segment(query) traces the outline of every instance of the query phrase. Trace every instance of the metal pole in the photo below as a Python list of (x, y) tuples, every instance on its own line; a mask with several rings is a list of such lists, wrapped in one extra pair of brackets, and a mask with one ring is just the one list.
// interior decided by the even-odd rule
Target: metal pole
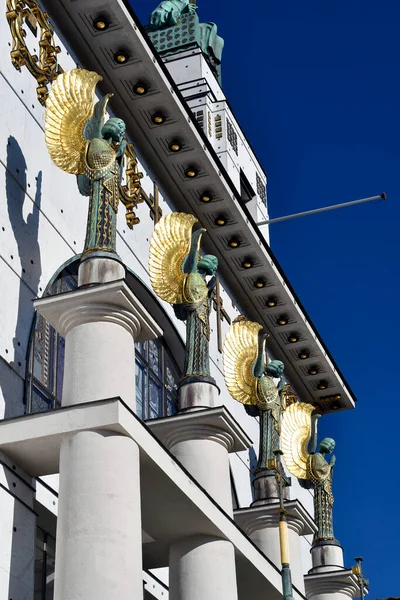
[(366, 588), (369, 582), (365, 579), (362, 568), (362, 564), (363, 558), (361, 557), (357, 557), (354, 559), (356, 562), (356, 564), (352, 569), (353, 574), (355, 574), (357, 578), (360, 591), (360, 600), (364, 600)]
[(290, 564), (289, 546), (287, 520), (287, 513), (284, 508), (283, 493), (283, 471), (281, 463), (282, 450), (276, 450), (274, 453), (276, 457), (276, 468), (275, 472), (279, 485), (279, 535), (282, 572), (281, 570), (283, 600), (293, 600), (293, 592), (291, 575)]
[(330, 206), (321, 208), (314, 209), (307, 211), (294, 214), (282, 217), (267, 220), (257, 223), (257, 227), (258, 226), (268, 225), (273, 223), (285, 221), (296, 218), (309, 215), (316, 214), (336, 209), (372, 201), (379, 200), (385, 200), (387, 194), (383, 193), (376, 196), (370, 197), (348, 202)]

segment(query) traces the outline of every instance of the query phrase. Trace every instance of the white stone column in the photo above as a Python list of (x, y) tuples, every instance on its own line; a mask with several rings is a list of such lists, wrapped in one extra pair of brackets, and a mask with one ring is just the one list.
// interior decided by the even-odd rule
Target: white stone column
[[(62, 441), (60, 451), (60, 474), (59, 511), (57, 525), (57, 553), (55, 575), (55, 600), (98, 600), (102, 598), (115, 598), (119, 600), (139, 600), (143, 599), (139, 455), (139, 448), (133, 439), (109, 431), (97, 430), (72, 433)], [(81, 404), (84, 411), (86, 403), (119, 396), (131, 409), (135, 411), (135, 365), (134, 340), (152, 339), (162, 333), (123, 281), (118, 281), (85, 287), (72, 292), (39, 300), (34, 305), (65, 339), (66, 347), (62, 406)]]
[[(179, 413), (175, 416), (148, 422), (148, 426), (159, 439), (198, 483), (229, 516), (233, 515), (232, 504), (232, 495), (229, 460), (229, 453), (245, 450), (252, 444), (242, 429), (231, 415), (224, 407), (216, 405), (219, 391), (215, 386), (207, 383), (196, 382), (182, 386), (186, 388), (194, 387), (192, 395), (188, 389), (185, 393), (186, 398), (196, 399), (196, 405)], [(204, 386), (204, 395), (202, 400), (200, 387)], [(211, 408), (205, 408), (207, 401), (211, 404)]]
[(60, 452), (60, 470), (59, 509), (57, 525), (57, 549), (55, 583), (55, 599), (66, 600), (110, 598), (121, 600), (134, 600), (142, 598), (143, 590), (142, 573), (139, 454), (139, 448), (132, 439), (105, 431), (85, 431), (73, 434), (62, 441)]
[(217, 422), (212, 422), (206, 414), (206, 422), (195, 414), (198, 410), (211, 409), (218, 406), (219, 390), (214, 384), (200, 382), (195, 382), (182, 386), (179, 391), (179, 410), (185, 413), (185, 420), (180, 420), (181, 425), (170, 429), (169, 433), (164, 438), (164, 443), (177, 459), (221, 507), (226, 512), (232, 517), (233, 512), (229, 460), (229, 452), (233, 451), (235, 443), (234, 435), (224, 427), (219, 427)]
[(214, 426), (200, 423), (196, 424), (189, 422), (177, 427), (165, 438), (165, 444), (171, 452), (177, 459), (228, 515), (232, 516), (233, 512), (231, 482), (230, 478), (229, 457), (228, 453), (232, 451), (234, 444), (234, 438), (230, 433)]
[[(237, 596), (236, 573), (234, 549), (230, 542), (217, 537), (197, 536), (174, 543), (170, 549), (170, 600), (235, 600)], [(234, 437), (228, 432), (213, 425), (199, 422), (195, 424), (190, 417), (198, 418), (199, 413), (186, 416), (187, 422), (178, 426), (166, 436), (165, 442), (170, 451), (195, 479), (210, 495), (226, 513), (232, 516), (233, 512), (228, 452), (232, 451), (234, 444)]]
[[(229, 452), (244, 450), (250, 446), (251, 442), (227, 410), (223, 407), (217, 407), (218, 389), (212, 384), (197, 382), (183, 386), (184, 392), (185, 411), (175, 416), (149, 423), (149, 427), (197, 482), (230, 517), (233, 513), (229, 462)], [(170, 548), (170, 600), (237, 600), (236, 570), (234, 550), (232, 543), (217, 537), (199, 535), (176, 541)], [(183, 399), (181, 390), (180, 407), (182, 408)]]
[(237, 596), (237, 589), (235, 563), (234, 548), (230, 542), (216, 537), (206, 536), (197, 536), (178, 541), (170, 547), (170, 561), (169, 594), (170, 600), (235, 600)]
[[(240, 509), (235, 512), (235, 521), (275, 566), (280, 569), (281, 565), (280, 545), (278, 524), (279, 520), (279, 503), (271, 503), (261, 506), (253, 506), (247, 509)], [(287, 517), (290, 558), (290, 566), (293, 584), (303, 595), (305, 590), (304, 583), (304, 572), (301, 560), (301, 536), (314, 533), (315, 526), (309, 514), (297, 500), (285, 501), (284, 507), (287, 512)]]

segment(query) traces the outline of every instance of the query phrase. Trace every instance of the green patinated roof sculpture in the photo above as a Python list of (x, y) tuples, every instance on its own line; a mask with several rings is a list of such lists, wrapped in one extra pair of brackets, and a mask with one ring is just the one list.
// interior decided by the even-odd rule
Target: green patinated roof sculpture
[(190, 0), (164, 0), (157, 7), (150, 16), (148, 25), (146, 29), (149, 36), (157, 51), (163, 56), (174, 53), (181, 49), (188, 49), (194, 45), (198, 45), (207, 59), (216, 77), (220, 80), (220, 67), (224, 41), (217, 33), (217, 25), (211, 22), (200, 23), (196, 12), (197, 8), (195, 3), (190, 2)]

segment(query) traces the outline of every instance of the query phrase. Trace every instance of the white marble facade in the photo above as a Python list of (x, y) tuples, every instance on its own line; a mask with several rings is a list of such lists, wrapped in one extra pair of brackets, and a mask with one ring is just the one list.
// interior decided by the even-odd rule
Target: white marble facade
[[(10, 53), (11, 36), (4, 9), (0, 14), (0, 179), (0, 278), (2, 290), (0, 306), (0, 420), (24, 415), (24, 383), (27, 366), (28, 346), (34, 313), (33, 300), (40, 297), (56, 271), (82, 249), (86, 229), (87, 199), (79, 195), (74, 177), (59, 170), (51, 162), (45, 145), (43, 128), (44, 108), (36, 98), (36, 81), (24, 67), (19, 73), (11, 64)], [(5, 456), (0, 455), (0, 598), (14, 600), (37, 600), (33, 590), (35, 565), (34, 532), (37, 523), (49, 535), (54, 535), (58, 501), (58, 479), (55, 474), (40, 481), (32, 480)], [(221, 390), (220, 401), (230, 412), (253, 442), (251, 449), (231, 453), (229, 459), (234, 486), (233, 497), (236, 509), (248, 507), (252, 501), (250, 466), (254, 466), (258, 449), (258, 421), (247, 415), (242, 406), (232, 400), (225, 388), (222, 371), (222, 357), (217, 345), (217, 316), (214, 310), (211, 316), (212, 339), (210, 348), (212, 374)], [(147, 206), (144, 202), (136, 210), (141, 222), (132, 231), (126, 226), (122, 206), (118, 218), (117, 251), (126, 265), (150, 288), (147, 264), (149, 243), (154, 225)], [(155, 572), (163, 581), (154, 580), (149, 572), (143, 575), (145, 598), (168, 598), (168, 571)], [(311, 567), (310, 551), (311, 535), (300, 537), (300, 553), (291, 558), (305, 575)], [(294, 482), (289, 497), (299, 500), (310, 514), (313, 510), (311, 493)], [(56, 34), (57, 43), (61, 46), (59, 62), (64, 70), (75, 68), (74, 49), (65, 46)], [(239, 164), (223, 139), (226, 147), (219, 149), (228, 171), (236, 172)], [(144, 176), (141, 184), (148, 195), (152, 194), (154, 183), (150, 175), (151, 165), (139, 164)], [(221, 288), (224, 308), (232, 320), (239, 314), (232, 298)], [(184, 342), (185, 326), (175, 318), (172, 308), (164, 302), (163, 307)], [(172, 198), (164, 198), (160, 194), (160, 206), (164, 214), (174, 209)], [(257, 201), (254, 208), (256, 216), (265, 217), (268, 209)], [(247, 163), (255, 168), (250, 154), (241, 160), (245, 173)], [(171, 72), (179, 80), (179, 60)], [(221, 107), (237, 125), (221, 97)], [(28, 30), (30, 41), (37, 52), (37, 41)], [(225, 319), (222, 323), (222, 334), (226, 335), (228, 324)], [(255, 172), (248, 175), (249, 180), (254, 180)], [(133, 143), (140, 149), (139, 141), (132, 139)]]

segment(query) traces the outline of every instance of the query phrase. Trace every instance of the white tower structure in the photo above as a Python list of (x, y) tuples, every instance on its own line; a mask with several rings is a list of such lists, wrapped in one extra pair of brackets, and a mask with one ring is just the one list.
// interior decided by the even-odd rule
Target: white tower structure
[[(182, 29), (186, 26), (194, 31), (198, 20), (197, 14), (180, 18), (180, 23), (173, 30), (174, 34), (170, 33), (173, 45), (167, 41), (168, 32), (148, 30), (151, 40), (160, 54), (179, 91), (194, 115), (198, 124), (217, 155), (228, 176), (256, 222), (268, 219), (267, 194), (267, 177), (250, 144), (235, 117), (221, 86), (221, 71), (215, 69), (209, 57), (202, 51), (197, 42), (184, 37), (185, 33)], [(264, 226), (261, 231), (269, 243), (268, 226)], [(181, 35), (174, 33), (178, 31)]]

